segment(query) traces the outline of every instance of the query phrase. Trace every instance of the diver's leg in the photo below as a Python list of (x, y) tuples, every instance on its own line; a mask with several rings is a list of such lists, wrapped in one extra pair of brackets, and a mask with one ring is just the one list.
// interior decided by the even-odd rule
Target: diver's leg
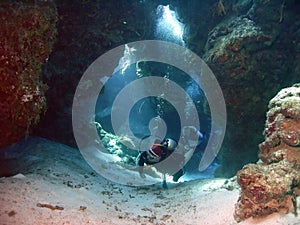
[(173, 175), (173, 181), (175, 182), (179, 181), (178, 180), (184, 173), (183, 169), (181, 169)]
[(164, 172), (163, 177), (163, 188), (167, 189), (166, 175)]

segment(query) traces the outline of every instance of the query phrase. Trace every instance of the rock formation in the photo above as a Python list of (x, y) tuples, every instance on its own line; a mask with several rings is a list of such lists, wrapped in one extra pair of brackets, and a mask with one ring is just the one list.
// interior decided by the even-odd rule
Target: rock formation
[(259, 145), (260, 151), (259, 155), (260, 161), (256, 164), (250, 164), (245, 166), (237, 174), (237, 180), (241, 188), (241, 193), (235, 211), (235, 218), (238, 222), (246, 219), (250, 217), (254, 217), (266, 215), (283, 210), (289, 211), (294, 210), (295, 214), (297, 213), (296, 198), (299, 194), (300, 186), (300, 83), (291, 87), (283, 89), (270, 101), (264, 133), (265, 141)]
[[(227, 13), (221, 21), (210, 30), (206, 44), (203, 58), (208, 64), (214, 73), (222, 89), (227, 108), (227, 128), (225, 138), (221, 150), (218, 155), (221, 165), (216, 172), (216, 176), (224, 177), (231, 177), (246, 164), (251, 162), (253, 163), (257, 161), (257, 152), (252, 150), (262, 141), (260, 132), (263, 127), (259, 127), (264, 121), (265, 106), (268, 104), (268, 100), (273, 96), (282, 88), (298, 82), (296, 72), (296, 67), (290, 59), (298, 56), (296, 48), (286, 43), (289, 39), (287, 33), (291, 34), (291, 40), (298, 35), (294, 31), (299, 30), (293, 26), (293, 21), (298, 21), (299, 17), (294, 15), (294, 10), (297, 5), (291, 1), (286, 1), (284, 9), (284, 19), (281, 24), (279, 10), (283, 1), (278, 0), (274, 1), (241, 1), (222, 1)], [(288, 72), (288, 67), (295, 72)]]
[(0, 8), (0, 89), (0, 148), (15, 143), (26, 135), (29, 131), (31, 126), (39, 121), (41, 113), (45, 112), (46, 106), (45, 92), (48, 87), (41, 81), (40, 77), (43, 63), (47, 61), (56, 37), (56, 32), (57, 10), (53, 3), (39, 1), (37, 4), (21, 2), (9, 3), (1, 3)]

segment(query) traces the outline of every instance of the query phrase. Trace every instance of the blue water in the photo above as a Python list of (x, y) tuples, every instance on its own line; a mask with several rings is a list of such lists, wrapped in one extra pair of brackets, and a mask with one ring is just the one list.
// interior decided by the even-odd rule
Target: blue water
[[(200, 122), (200, 128), (202, 133), (206, 134), (205, 137), (200, 145), (196, 147), (194, 155), (185, 166), (186, 173), (182, 179), (184, 181), (202, 178), (209, 178), (213, 176), (214, 171), (218, 166), (217, 162), (214, 164), (204, 172), (200, 173), (198, 170), (198, 166), (207, 143), (207, 137), (210, 131), (210, 117), (204, 111), (204, 106), (205, 96), (201, 88), (191, 77), (174, 67), (160, 63), (154, 62), (148, 62), (144, 64), (143, 71), (143, 76), (157, 76), (165, 78), (175, 82), (183, 88), (186, 93), (192, 98), (194, 104), (195, 104)], [(150, 96), (137, 101), (131, 109), (129, 117), (130, 128), (134, 135), (140, 139), (151, 135), (151, 131), (149, 129), (149, 122), (156, 117), (160, 117), (165, 122), (167, 129), (166, 137), (170, 137), (178, 141), (181, 133), (181, 127), (180, 118), (175, 108), (166, 99)], [(121, 90), (132, 82), (141, 78), (141, 74), (138, 74), (137, 67), (134, 63), (124, 71), (118, 71), (109, 78), (98, 97), (95, 113), (96, 117), (95, 120), (100, 123), (105, 130), (110, 133), (115, 134), (112, 124), (111, 117), (111, 113), (114, 100)], [(148, 149), (138, 149), (142, 151)]]

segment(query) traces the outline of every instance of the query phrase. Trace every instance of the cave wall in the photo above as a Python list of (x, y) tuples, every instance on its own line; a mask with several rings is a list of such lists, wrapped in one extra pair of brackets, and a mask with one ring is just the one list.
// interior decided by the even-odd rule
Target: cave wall
[(0, 98), (0, 148), (13, 144), (30, 133), (33, 125), (37, 124), (40, 120), (40, 116), (45, 112), (47, 107), (45, 93), (47, 89), (47, 85), (42, 81), (41, 77), (42, 65), (47, 61), (52, 49), (53, 44), (56, 39), (56, 31), (57, 12), (55, 4), (50, 2), (41, 2), (33, 3), (30, 1), (2, 1), (0, 4)]
[(267, 108), (268, 99), (272, 98), (281, 88), (292, 85), (299, 80), (299, 66), (297, 62), (299, 61), (299, 25), (300, 18), (297, 9), (299, 10), (299, 5), (294, 1), (277, 1), (237, 1), (236, 4), (227, 4), (224, 0), (224, 5), (228, 13), (225, 15), (223, 20), (210, 31), (203, 57), (211, 68), (218, 80), (222, 88), (227, 108), (227, 120), (228, 124), (224, 142), (218, 157), (221, 162), (221, 166), (215, 175), (229, 177), (234, 175), (237, 170), (241, 168), (245, 163), (258, 161), (258, 145), (261, 141), (265, 115)]

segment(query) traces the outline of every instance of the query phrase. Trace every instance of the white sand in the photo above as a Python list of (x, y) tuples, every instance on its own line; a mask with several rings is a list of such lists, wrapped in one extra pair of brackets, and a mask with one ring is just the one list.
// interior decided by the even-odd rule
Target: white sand
[[(25, 175), (21, 175), (0, 179), (0, 224), (15, 225), (44, 224), (70, 224), (74, 225), (91, 224), (154, 224), (203, 225), (224, 225), (237, 224), (233, 218), (234, 206), (238, 197), (238, 190), (229, 191), (221, 187), (225, 180), (215, 179), (189, 182), (173, 185), (167, 189), (162, 189), (160, 184), (142, 188), (124, 186), (112, 183), (96, 174), (76, 155), (72, 156), (74, 150), (68, 147), (43, 140), (43, 144), (39, 143), (35, 149), (29, 147), (29, 154), (37, 154), (35, 160), (29, 162), (34, 169), (24, 169)], [(300, 224), (300, 217), (295, 217), (293, 213), (284, 214), (274, 213), (266, 218), (250, 219), (239, 224), (244, 225), (253, 224), (276, 225), (293, 225)], [(53, 207), (58, 206), (56, 210), (48, 207), (42, 207), (38, 204), (48, 204)]]

